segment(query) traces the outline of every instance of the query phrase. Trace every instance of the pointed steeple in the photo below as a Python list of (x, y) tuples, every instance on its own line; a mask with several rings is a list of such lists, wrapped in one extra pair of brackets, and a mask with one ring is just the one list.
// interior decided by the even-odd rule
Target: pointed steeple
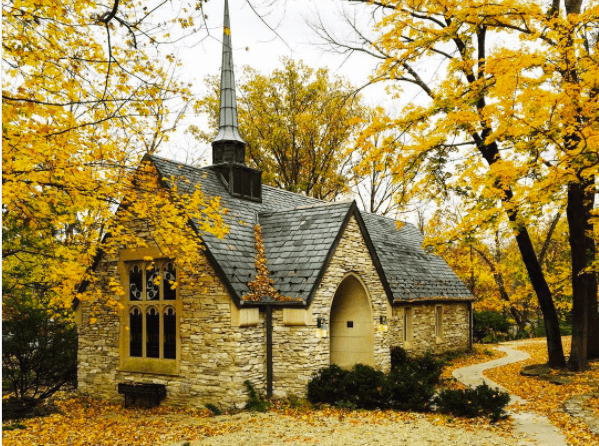
[(224, 22), (222, 56), (220, 91), (220, 101), (219, 124), (218, 132), (215, 138), (212, 142), (213, 152), (213, 164), (228, 163), (235, 163), (245, 165), (245, 142), (239, 134), (234, 71), (231, 40), (230, 21), (229, 15), (228, 0), (224, 1)]

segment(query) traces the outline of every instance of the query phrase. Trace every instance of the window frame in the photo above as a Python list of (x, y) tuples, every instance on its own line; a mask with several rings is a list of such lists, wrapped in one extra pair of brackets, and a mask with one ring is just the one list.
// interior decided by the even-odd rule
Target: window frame
[(413, 329), (413, 320), (414, 314), (413, 307), (405, 307), (403, 317), (403, 331), (402, 335), (403, 337), (404, 349), (411, 349), (413, 341), (414, 336)]
[[(174, 375), (178, 374), (181, 355), (181, 339), (180, 324), (182, 308), (179, 281), (175, 289), (175, 296), (167, 299), (165, 273), (169, 269), (175, 272), (175, 282), (180, 279), (174, 259), (156, 258), (151, 261), (143, 260), (130, 256), (122, 256), (119, 265), (121, 280), (124, 286), (125, 296), (121, 301), (124, 307), (121, 313), (121, 329), (120, 343), (121, 371)], [(158, 315), (158, 357), (148, 357), (147, 352), (147, 314), (153, 307)], [(141, 334), (141, 356), (131, 356), (131, 338), (130, 315), (135, 308), (139, 309), (142, 315)], [(165, 357), (165, 316), (172, 308), (175, 318), (175, 339), (174, 358)], [(142, 287), (140, 300), (131, 300), (130, 296), (129, 273), (136, 265), (142, 269)], [(147, 274), (153, 269), (160, 272), (159, 299), (151, 300), (147, 294)]]
[(436, 343), (440, 343), (444, 342), (444, 327), (443, 320), (444, 310), (442, 305), (435, 305), (435, 334)]

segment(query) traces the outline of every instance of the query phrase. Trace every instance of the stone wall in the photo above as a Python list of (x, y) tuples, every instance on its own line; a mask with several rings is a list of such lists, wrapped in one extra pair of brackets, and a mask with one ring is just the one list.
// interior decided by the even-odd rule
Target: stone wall
[[(166, 404), (202, 407), (208, 402), (221, 407), (242, 406), (248, 398), (243, 381), (248, 380), (259, 390), (265, 392), (266, 376), (265, 315), (261, 309), (256, 326), (239, 327), (232, 323), (231, 300), (227, 291), (205, 257), (199, 266), (199, 275), (192, 280), (203, 285), (200, 290), (182, 285), (180, 289), (179, 336), (180, 352), (175, 373), (161, 373), (160, 368), (151, 373), (135, 371), (122, 367), (127, 353), (127, 308), (119, 311), (101, 304), (84, 301), (79, 304), (79, 337), (78, 368), (79, 390), (84, 393), (105, 399), (123, 401), (117, 393), (117, 383), (127, 381), (160, 383), (168, 385)], [(347, 277), (355, 277), (363, 286), (371, 302), (374, 333), (374, 363), (376, 368), (387, 371), (390, 366), (389, 346), (402, 344), (404, 306), (390, 306), (355, 217), (351, 217), (305, 317), (305, 325), (296, 317), (291, 326), (283, 323), (283, 308), (273, 308), (273, 385), (274, 397), (305, 396), (307, 383), (313, 374), (330, 362), (330, 331), (327, 337), (317, 327), (317, 318), (324, 317), (329, 324), (332, 301), (340, 284)], [(438, 343), (435, 337), (435, 304), (410, 304), (414, 312), (414, 340), (411, 351), (418, 353), (429, 351), (436, 353), (468, 349), (468, 303), (443, 303), (444, 338)], [(122, 280), (125, 260), (142, 259), (152, 251), (125, 251), (117, 258), (103, 257), (97, 269), (104, 296), (109, 296), (108, 279)], [(381, 315), (387, 317), (389, 328), (385, 332), (380, 324)], [(90, 324), (91, 316), (98, 320)]]
[(282, 326), (282, 310), (273, 312), (273, 393), (276, 398), (291, 395), (303, 396), (306, 391), (306, 385), (313, 374), (323, 367), (329, 365), (330, 334), (326, 337), (318, 337), (322, 333), (316, 326), (318, 317), (324, 317), (330, 324), (330, 310), (335, 293), (343, 279), (352, 275), (362, 282), (371, 301), (374, 331), (374, 362), (378, 369), (386, 370), (390, 367), (389, 338), (379, 327), (380, 316), (390, 316), (390, 305), (355, 217), (351, 217), (315, 295), (309, 310), (311, 321), (309, 326)]
[[(391, 345), (401, 346), (411, 353), (416, 354), (422, 354), (428, 351), (435, 354), (458, 351), (466, 351), (469, 347), (469, 335), (470, 325), (469, 304), (465, 302), (446, 302), (395, 304), (393, 308), (393, 316), (390, 324), (389, 335)], [(406, 348), (405, 342), (403, 338), (404, 312), (405, 308), (411, 308), (413, 313), (413, 339), (410, 346)], [(438, 305), (443, 307), (443, 339), (437, 339), (435, 332), (435, 309)]]
[[(241, 406), (248, 399), (243, 382), (248, 379), (259, 389), (265, 389), (265, 328), (263, 314), (257, 326), (235, 327), (231, 324), (231, 297), (204, 257), (194, 281), (201, 284), (200, 291), (181, 285), (179, 292), (180, 303), (179, 326), (179, 355), (175, 372), (163, 373), (159, 365), (153, 373), (135, 371), (124, 366), (124, 359), (128, 356), (127, 333), (123, 328), (127, 323), (128, 311), (128, 297), (124, 298), (125, 309), (120, 311), (113, 308), (87, 301), (80, 302), (78, 310), (79, 314), (78, 384), (80, 392), (104, 399), (122, 401), (122, 396), (117, 394), (117, 383), (129, 381), (167, 384), (167, 404), (203, 407), (208, 402), (222, 407)], [(130, 251), (116, 259), (104, 257), (96, 269), (101, 284), (107, 284), (110, 278), (122, 280), (125, 259), (141, 259), (149, 253), (143, 249), (136, 254)], [(101, 289), (104, 299), (109, 296), (109, 289), (105, 285)], [(89, 323), (92, 316), (96, 319), (96, 323)]]

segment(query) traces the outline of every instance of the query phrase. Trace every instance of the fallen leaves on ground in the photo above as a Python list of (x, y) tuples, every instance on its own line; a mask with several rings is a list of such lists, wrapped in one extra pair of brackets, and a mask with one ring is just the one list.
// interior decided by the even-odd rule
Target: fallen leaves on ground
[[(91, 446), (114, 445), (155, 445), (194, 440), (240, 431), (249, 423), (265, 423), (264, 416), (286, 416), (311, 426), (327, 426), (331, 419), (343, 422), (341, 426), (388, 425), (395, 423), (413, 423), (419, 419), (424, 419), (435, 425), (461, 428), (471, 432), (483, 430), (505, 436), (511, 436), (511, 424), (508, 420), (492, 425), (488, 419), (466, 419), (437, 414), (424, 414), (407, 412), (351, 410), (334, 407), (315, 409), (308, 404), (293, 403), (277, 401), (267, 415), (256, 415), (245, 412), (213, 418), (208, 410), (185, 409), (163, 406), (148, 409), (137, 407), (124, 408), (121, 404), (113, 404), (85, 397), (65, 394), (53, 400), (59, 411), (49, 416), (16, 421), (12, 424), (19, 426), (15, 430), (3, 428), (3, 446), (46, 445), (87, 445)], [(442, 378), (447, 378), (443, 387), (460, 387), (451, 374), (456, 368), (488, 361), (505, 355), (486, 346), (475, 345), (472, 352), (461, 355), (453, 359), (443, 372)]]
[[(530, 359), (520, 362), (485, 371), (484, 374), (494, 381), (504, 386), (511, 392), (527, 400), (527, 404), (511, 406), (513, 410), (522, 411), (532, 411), (546, 416), (564, 432), (570, 445), (599, 446), (599, 436), (593, 434), (583, 421), (566, 413), (564, 409), (564, 403), (572, 396), (596, 393), (599, 385), (599, 361), (592, 361), (590, 370), (582, 373), (570, 374), (566, 370), (552, 371), (552, 374), (565, 374), (574, 381), (570, 384), (558, 385), (542, 380), (537, 377), (526, 377), (519, 374), (525, 365), (534, 364), (544, 364), (548, 361), (546, 344), (537, 342), (523, 345), (514, 345), (513, 347), (526, 352), (530, 354)], [(588, 403), (593, 411), (599, 412), (599, 398), (590, 398)], [(567, 353), (570, 349), (570, 337), (563, 339), (564, 349)]]
[(236, 428), (226, 424), (211, 424), (209, 418), (199, 416), (190, 411), (172, 408), (160, 407), (149, 409), (129, 408), (83, 397), (72, 397), (54, 401), (61, 413), (45, 417), (22, 420), (18, 423), (25, 428), (7, 431), (3, 430), (3, 446), (46, 445), (153, 445), (224, 434)]
[[(161, 445), (192, 441), (214, 436), (225, 435), (247, 429), (249, 424), (260, 423), (261, 429), (278, 422), (277, 417), (290, 417), (298, 423), (313, 427), (326, 427), (335, 426), (340, 429), (369, 425), (415, 424), (421, 418), (437, 426), (461, 428), (473, 433), (484, 431), (512, 438), (510, 422), (502, 422), (494, 425), (485, 419), (461, 419), (442, 415), (387, 411), (350, 410), (333, 407), (314, 409), (307, 405), (295, 408), (281, 402), (276, 403), (266, 414), (244, 412), (216, 417), (211, 416), (208, 411), (187, 410), (163, 406), (151, 409), (129, 408), (84, 397), (71, 397), (55, 402), (61, 413), (48, 416), (17, 421), (3, 426), (3, 446), (54, 445), (100, 446), (105, 445)], [(18, 426), (13, 430), (5, 428), (14, 424)]]

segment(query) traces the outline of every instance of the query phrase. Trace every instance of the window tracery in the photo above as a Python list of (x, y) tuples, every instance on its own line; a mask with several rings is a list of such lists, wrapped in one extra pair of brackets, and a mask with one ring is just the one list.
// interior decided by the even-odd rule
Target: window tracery
[(128, 325), (129, 348), (127, 354), (131, 357), (167, 359), (177, 359), (177, 343), (178, 335), (177, 312), (174, 302), (178, 300), (177, 274), (174, 261), (164, 261), (162, 262), (132, 262), (128, 264), (128, 288), (129, 292)]

